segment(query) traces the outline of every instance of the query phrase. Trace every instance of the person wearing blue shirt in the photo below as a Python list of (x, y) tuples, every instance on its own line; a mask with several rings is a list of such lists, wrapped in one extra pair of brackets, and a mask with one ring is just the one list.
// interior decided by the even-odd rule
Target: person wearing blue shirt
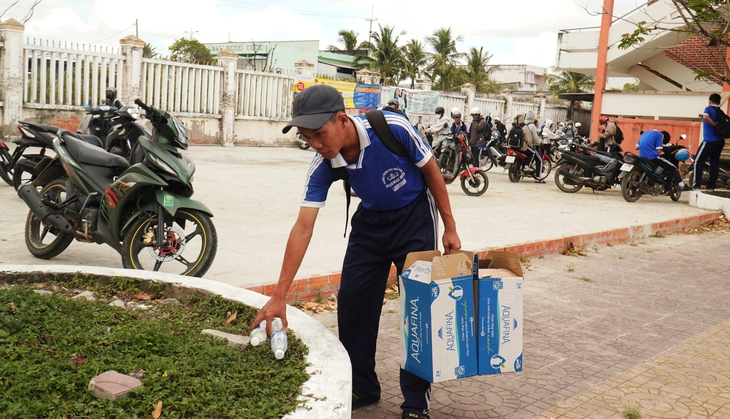
[(725, 144), (725, 139), (715, 131), (715, 124), (718, 120), (718, 113), (721, 96), (716, 93), (712, 93), (709, 98), (709, 103), (701, 115), (702, 119), (703, 136), (703, 140), (695, 157), (695, 166), (693, 183), (693, 187), (698, 190), (702, 185), (702, 175), (705, 162), (709, 160), (710, 165), (709, 176), (706, 186), (707, 189), (715, 189), (719, 171), (720, 157)]
[[(268, 334), (273, 317), (280, 317), (286, 328), (286, 295), (307, 250), (319, 209), (324, 206), (330, 185), (339, 178), (332, 171), (345, 167), (352, 188), (361, 201), (351, 221), (350, 236), (343, 265), (338, 296), (338, 337), (350, 356), (353, 378), (352, 410), (380, 401), (381, 389), (375, 369), (376, 344), (383, 299), (391, 264), (395, 264), (398, 274), (402, 272), (406, 255), (411, 252), (437, 249), (438, 227), (437, 213), (441, 216), (445, 229), (442, 241), (446, 255), (461, 248), (444, 180), (428, 146), (404, 116), (387, 111), (382, 112), (395, 139), (406, 149), (406, 157), (397, 156), (386, 147), (364, 117), (353, 117), (345, 114), (343, 98), (335, 88), (325, 85), (316, 85), (303, 90), (295, 99), (293, 106), (293, 118), (284, 129), (284, 134), (294, 126), (316, 152), (307, 173), (305, 188), (298, 217), (290, 233), (278, 282), (271, 298), (261, 309), (252, 323), (253, 328), (266, 319)], [(430, 400), (430, 383), (401, 368), (400, 383), (403, 395), (402, 418), (427, 419)]]
[(453, 123), (450, 128), (450, 131), (455, 134), (464, 133), (468, 133), (467, 127), (464, 121), (462, 120), (460, 112), (452, 112)]
[(639, 156), (649, 159), (656, 164), (666, 170), (671, 172), (676, 182), (682, 190), (689, 190), (690, 188), (686, 185), (684, 183), (677, 169), (671, 162), (660, 155), (659, 151), (663, 149), (663, 134), (655, 129), (643, 132), (637, 144), (637, 148), (639, 151)]

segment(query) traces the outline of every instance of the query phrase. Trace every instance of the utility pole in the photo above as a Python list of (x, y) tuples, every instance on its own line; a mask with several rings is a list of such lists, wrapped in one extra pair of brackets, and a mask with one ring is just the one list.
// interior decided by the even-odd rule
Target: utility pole
[(371, 51), (372, 35), (372, 25), (373, 21), (377, 21), (378, 19), (377, 18), (373, 18), (374, 9), (374, 5), (372, 5), (371, 8), (371, 17), (368, 19), (367, 17), (365, 20), (369, 21), (369, 32), (368, 49), (368, 53), (369, 55)]
[(138, 19), (135, 19), (135, 37), (139, 38), (138, 27)]
[(193, 31), (192, 27), (190, 31), (185, 31), (185, 33), (190, 33), (190, 39), (193, 40), (194, 38), (194, 33), (200, 32), (198, 31)]

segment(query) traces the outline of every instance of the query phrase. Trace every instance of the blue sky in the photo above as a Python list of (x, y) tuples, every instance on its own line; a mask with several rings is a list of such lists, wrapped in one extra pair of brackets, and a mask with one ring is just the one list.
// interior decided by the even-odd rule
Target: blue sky
[[(462, 0), (456, 3), (415, 0), (289, 0), (266, 2), (251, 0), (156, 0), (123, 2), (108, 0), (42, 0), (26, 25), (26, 36), (45, 40), (92, 44), (118, 47), (120, 38), (135, 33), (135, 18), (139, 23), (139, 37), (153, 45), (158, 53), (167, 54), (167, 49), (177, 38), (193, 36), (202, 42), (249, 41), (319, 40), (321, 50), (336, 42), (339, 29), (354, 30), (362, 40), (366, 40), (372, 15), (374, 32), (379, 25), (394, 26), (404, 42), (413, 38), (423, 40), (441, 27), (449, 28), (464, 39), (456, 44), (459, 51), (466, 52), (472, 47), (483, 47), (493, 55), (492, 64), (524, 64), (551, 66), (555, 63), (558, 30), (563, 29), (598, 26), (601, 18), (595, 15), (601, 8), (602, 0), (522, 0), (518, 2)], [(3, 20), (11, 17), (22, 21), (33, 0), (21, 0), (4, 14)], [(626, 13), (641, 4), (634, 1), (615, 0), (615, 15)], [(0, 13), (15, 0), (3, 0)]]

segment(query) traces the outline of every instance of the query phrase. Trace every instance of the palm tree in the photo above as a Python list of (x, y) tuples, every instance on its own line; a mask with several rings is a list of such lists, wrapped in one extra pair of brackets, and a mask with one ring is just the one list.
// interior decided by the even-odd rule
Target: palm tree
[(455, 42), (464, 40), (460, 35), (452, 39), (451, 28), (442, 28), (434, 32), (433, 36), (428, 37), (427, 40), (435, 51), (432, 55), (433, 60), (430, 69), (433, 82), (438, 76), (438, 83), (440, 86), (441, 90), (446, 90), (452, 87), (453, 78), (456, 71), (456, 66), (457, 60), (464, 54), (458, 53)]
[(150, 58), (148, 59), (154, 58), (158, 55), (155, 48), (149, 43), (145, 43), (143, 49), (143, 58)]
[(490, 84), (489, 76), (499, 67), (496, 66), (487, 67), (493, 55), (486, 51), (481, 46), (478, 50), (476, 47), (472, 47), (469, 52), (466, 65), (463, 69), (463, 81), (469, 83), (473, 84), (478, 92), (485, 92), (489, 90)]
[(344, 46), (344, 49), (340, 49), (337, 45), (331, 45), (326, 48), (330, 51), (351, 51), (359, 49), (357, 37), (359, 35), (352, 30), (340, 30), (338, 33), (338, 42)]
[(402, 32), (396, 36), (393, 35), (394, 27), (383, 27), (379, 25), (380, 29), (379, 33), (372, 33), (372, 57), (371, 70), (378, 71), (381, 75), (380, 85), (397, 85), (400, 77), (400, 73), (404, 65), (403, 47), (398, 46), (399, 36), (406, 32)]
[(404, 61), (405, 67), (404, 71), (405, 75), (411, 79), (411, 89), (415, 88), (415, 80), (420, 77), (422, 70), (428, 63), (429, 57), (425, 51), (423, 43), (413, 38), (404, 48)]
[(553, 68), (554, 73), (547, 76), (546, 81), (548, 85), (548, 90), (555, 95), (562, 93), (581, 93), (594, 91), (595, 81), (593, 77), (585, 74), (566, 71)]

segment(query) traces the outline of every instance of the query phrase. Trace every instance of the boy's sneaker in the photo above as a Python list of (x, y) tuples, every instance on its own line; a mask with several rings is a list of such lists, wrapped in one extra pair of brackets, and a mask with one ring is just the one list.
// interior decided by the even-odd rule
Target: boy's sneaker
[(371, 395), (363, 392), (357, 389), (353, 388), (352, 393), (352, 411), (357, 409), (368, 405), (373, 404), (378, 402), (380, 398)]
[(692, 187), (686, 184), (679, 189), (682, 191), (692, 191), (693, 189)]
[(526, 166), (522, 168), (525, 173), (531, 173), (535, 172), (535, 169), (529, 166)]
[(428, 415), (426, 414), (422, 414), (411, 412), (403, 412), (401, 416), (401, 419), (430, 419)]

